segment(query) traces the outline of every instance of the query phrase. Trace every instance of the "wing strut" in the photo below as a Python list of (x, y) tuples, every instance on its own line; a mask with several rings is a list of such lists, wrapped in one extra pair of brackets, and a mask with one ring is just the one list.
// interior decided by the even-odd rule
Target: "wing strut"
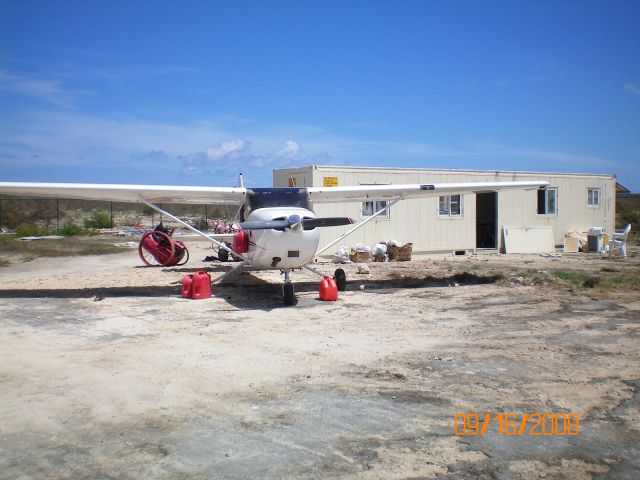
[(400, 196), (387, 203), (387, 205), (362, 222), (355, 225), (355, 226), (315, 253), (314, 258), (321, 254), (329, 248), (334, 245), (360, 228), (375, 218), (380, 214), (384, 212), (404, 198), (403, 196)]
[(327, 275), (326, 274), (321, 272), (318, 270), (309, 266), (310, 265), (304, 265), (301, 267), (323, 278)]
[(195, 233), (207, 239), (216, 245), (220, 248), (226, 250), (236, 256), (242, 258), (246, 262), (250, 261), (244, 256), (236, 252), (225, 244), (217, 240), (192, 226), (177, 217), (166, 211), (149, 202), (143, 198), (139, 197), (140, 201), (155, 210), (162, 214), (167, 216), (177, 222), (189, 229)]
[(245, 262), (234, 267), (230, 270), (226, 272), (222, 275), (212, 280), (212, 283), (216, 283), (220, 282), (225, 278), (230, 275), (233, 274), (239, 270), (246, 267), (247, 265)]

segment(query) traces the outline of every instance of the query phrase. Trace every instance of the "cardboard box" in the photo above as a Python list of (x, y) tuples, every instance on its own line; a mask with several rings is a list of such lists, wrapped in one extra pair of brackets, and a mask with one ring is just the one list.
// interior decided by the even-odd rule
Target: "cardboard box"
[(358, 252), (352, 249), (349, 255), (350, 260), (355, 263), (366, 263), (372, 260), (372, 256), (371, 252)]
[(409, 261), (411, 260), (412, 250), (412, 243), (408, 243), (400, 247), (398, 256), (397, 261)]
[(578, 242), (578, 238), (574, 237), (565, 237), (564, 242), (564, 250), (562, 250), (566, 253), (578, 253), (578, 249), (579, 247)]

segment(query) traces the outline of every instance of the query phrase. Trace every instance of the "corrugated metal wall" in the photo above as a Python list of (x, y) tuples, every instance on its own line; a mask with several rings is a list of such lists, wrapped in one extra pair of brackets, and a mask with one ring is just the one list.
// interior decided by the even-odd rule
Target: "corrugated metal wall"
[[(498, 193), (498, 232), (502, 232), (502, 226), (526, 226), (549, 225), (553, 227), (555, 244), (562, 244), (565, 233), (574, 230), (584, 231), (590, 226), (605, 226), (610, 233), (614, 229), (615, 209), (615, 176), (609, 175), (475, 171), (451, 170), (369, 168), (311, 166), (295, 169), (278, 169), (273, 171), (274, 187), (285, 187), (290, 185), (290, 179), (295, 179), (295, 186), (322, 186), (324, 177), (337, 177), (339, 185), (437, 183), (460, 182), (544, 180), (557, 188), (557, 215), (538, 215), (537, 210), (537, 191), (511, 191)], [(402, 201), (391, 208), (390, 219), (383, 218), (374, 220), (348, 238), (345, 243), (352, 246), (358, 243), (372, 244), (382, 240), (396, 239), (402, 243), (413, 242), (415, 251), (441, 251), (470, 250), (476, 248), (476, 194), (463, 195), (463, 208), (461, 217), (443, 217), (438, 214), (438, 198)], [(359, 220), (363, 220), (361, 203), (319, 204), (314, 209), (319, 216), (348, 216)], [(600, 189), (601, 199), (599, 208), (587, 207), (587, 191), (589, 187)], [(347, 228), (341, 227), (323, 229), (321, 236), (321, 245), (329, 242)]]

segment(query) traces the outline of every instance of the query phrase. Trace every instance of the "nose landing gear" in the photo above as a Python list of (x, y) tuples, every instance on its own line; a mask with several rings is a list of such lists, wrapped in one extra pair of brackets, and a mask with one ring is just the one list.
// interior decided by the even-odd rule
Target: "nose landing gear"
[(290, 271), (288, 270), (283, 271), (284, 276), (283, 293), (283, 300), (285, 305), (289, 306), (296, 305), (297, 301), (294, 290), (294, 286), (290, 279)]

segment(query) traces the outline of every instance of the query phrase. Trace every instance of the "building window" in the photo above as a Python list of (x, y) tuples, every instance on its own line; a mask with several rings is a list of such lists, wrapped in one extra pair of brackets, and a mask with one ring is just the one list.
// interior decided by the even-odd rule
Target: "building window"
[(600, 188), (590, 188), (592, 187), (588, 188), (588, 207), (595, 208), (599, 208), (600, 206)]
[(538, 190), (537, 205), (537, 213), (541, 215), (557, 215), (557, 188), (548, 188), (543, 190)]
[[(374, 215), (374, 214), (387, 206), (387, 201), (368, 201), (362, 203), (362, 217), (370, 217)], [(378, 214), (378, 217), (383, 218), (390, 218), (390, 209), (385, 210), (387, 211)]]
[(439, 196), (439, 216), (462, 216), (462, 195), (447, 195), (445, 196)]

